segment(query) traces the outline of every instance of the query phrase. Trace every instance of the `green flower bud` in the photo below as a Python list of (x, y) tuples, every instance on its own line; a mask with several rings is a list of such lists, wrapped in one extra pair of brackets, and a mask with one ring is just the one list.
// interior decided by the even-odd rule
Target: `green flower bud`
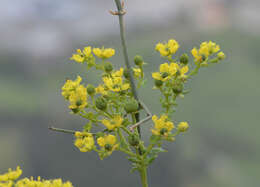
[(130, 78), (130, 74), (128, 70), (129, 69), (124, 69), (123, 74), (126, 79), (129, 79)]
[(169, 74), (167, 72), (163, 72), (161, 76), (163, 77), (161, 78), (166, 78)]
[(79, 109), (77, 108), (73, 108), (75, 109), (71, 109), (74, 114), (75, 114), (79, 112)]
[(133, 134), (133, 135), (128, 136), (128, 141), (131, 146), (138, 146), (139, 144), (139, 137), (137, 135)]
[(155, 79), (154, 82), (156, 87), (161, 87), (163, 85), (163, 81)]
[(94, 95), (95, 93), (95, 87), (93, 85), (89, 84), (87, 87), (87, 93), (90, 95)]
[(135, 65), (140, 66), (144, 65), (143, 64), (143, 58), (141, 56), (137, 55), (134, 57), (134, 61)]
[(175, 94), (180, 94), (183, 90), (183, 85), (181, 81), (182, 80), (175, 80), (174, 84), (173, 85), (172, 89)]
[(146, 150), (144, 146), (139, 146), (139, 149), (138, 150), (140, 155), (141, 155), (145, 154)]
[(218, 59), (221, 60), (225, 59), (226, 56), (225, 55), (223, 52), (219, 52), (217, 55)]
[(169, 131), (165, 128), (163, 128), (160, 130), (160, 134), (163, 135)]
[(133, 113), (138, 111), (139, 107), (139, 104), (138, 103), (135, 99), (131, 98), (133, 99), (128, 99), (125, 104), (124, 107), (125, 111), (128, 113)]
[(110, 73), (113, 69), (113, 67), (111, 63), (107, 62), (104, 66), (105, 71), (108, 73)]
[(104, 150), (111, 151), (112, 150), (112, 146), (109, 144), (105, 144), (104, 148), (106, 149)]
[(184, 65), (188, 64), (189, 60), (189, 56), (185, 53), (181, 55), (183, 56), (180, 57), (180, 63), (184, 64)]
[(95, 102), (96, 107), (100, 110), (106, 110), (107, 106), (107, 102), (106, 101), (103, 97), (100, 97), (96, 99), (96, 104)]

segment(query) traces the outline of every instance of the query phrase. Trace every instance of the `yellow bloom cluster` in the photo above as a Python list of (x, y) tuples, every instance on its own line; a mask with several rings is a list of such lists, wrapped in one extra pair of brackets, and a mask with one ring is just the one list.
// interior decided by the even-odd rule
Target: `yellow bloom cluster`
[(120, 127), (123, 121), (123, 119), (120, 115), (116, 115), (114, 116), (113, 117), (113, 118), (109, 120), (105, 119), (102, 120), (102, 122), (104, 125), (105, 126), (106, 126), (108, 130), (113, 130), (118, 127)]
[[(17, 170), (13, 171), (10, 168), (7, 173), (0, 175), (0, 187), (41, 187), (72, 187), (74, 186), (70, 183), (72, 182), (67, 182), (63, 183), (61, 179), (47, 180), (41, 180), (41, 178), (39, 176), (36, 181), (31, 177), (30, 179), (28, 178), (17, 180), (19, 178), (22, 173), (22, 171), (18, 165)], [(16, 180), (18, 181), (15, 181)]]
[(177, 127), (178, 131), (181, 132), (186, 132), (188, 130), (189, 126), (190, 125), (186, 122), (180, 122)]
[(200, 47), (199, 49), (195, 48), (192, 49), (191, 52), (196, 61), (201, 63), (208, 59), (209, 56), (217, 53), (218, 51), (219, 53), (218, 55), (222, 56), (224, 60), (224, 54), (223, 52), (219, 52), (220, 50), (220, 46), (215, 43), (211, 41), (208, 42), (205, 42), (201, 43)]
[(155, 48), (155, 50), (159, 52), (161, 55), (162, 56), (167, 57), (172, 55), (175, 54), (179, 47), (179, 45), (177, 41), (173, 39), (171, 39), (166, 43), (158, 43)]
[(85, 47), (82, 52), (81, 49), (77, 49), (77, 53), (73, 54), (71, 58), (69, 59), (76, 61), (74, 62), (82, 63), (88, 58), (92, 56), (92, 50), (90, 46), (86, 47)]
[(126, 90), (130, 88), (130, 84), (128, 83), (124, 83), (123, 80), (123, 76), (122, 78), (124, 70), (123, 68), (119, 68), (121, 69), (111, 74), (111, 76), (107, 76), (103, 77), (104, 86), (109, 90), (114, 92), (118, 92)]
[(83, 80), (82, 79), (79, 75), (75, 81), (69, 80), (68, 79), (62, 88), (62, 95), (63, 95), (65, 99), (70, 101), (70, 105), (69, 108), (75, 112), (77, 112), (83, 110), (87, 105), (87, 89), (82, 85), (79, 83)]
[(115, 50), (111, 48), (106, 48), (102, 47), (104, 48), (95, 48), (93, 49), (93, 53), (98, 57), (104, 59), (110, 58), (110, 57), (114, 56), (115, 52)]
[(160, 136), (166, 136), (166, 137), (170, 134), (172, 129), (175, 128), (174, 123), (170, 121), (169, 122), (168, 116), (163, 114), (158, 120), (158, 118), (155, 114), (152, 118), (152, 119), (155, 125), (154, 124), (154, 129), (151, 129), (152, 133), (152, 134)]
[(74, 143), (75, 146), (82, 152), (86, 152), (91, 151), (94, 147), (94, 143), (95, 145), (94, 139), (92, 134), (87, 132), (81, 132), (77, 131), (75, 134), (76, 139)]
[(117, 141), (116, 136), (109, 134), (110, 135), (106, 135), (103, 137), (99, 137), (97, 140), (98, 145), (103, 148), (104, 148), (104, 150), (108, 152), (109, 156), (119, 145), (118, 146)]
[(189, 67), (187, 65), (182, 67), (176, 63), (172, 62), (174, 63), (167, 64), (169, 63), (164, 63), (160, 65), (159, 72), (156, 72), (152, 73), (152, 77), (157, 80), (160, 80), (164, 82), (171, 79), (171, 78), (175, 76), (177, 72), (179, 72), (181, 77), (185, 77), (185, 72), (186, 74), (189, 70)]
[(21, 176), (22, 172), (22, 171), (19, 166), (15, 169), (17, 170), (13, 170), (10, 168), (9, 167), (8, 172), (1, 175), (0, 176), (0, 185), (1, 187), (1, 182), (5, 182), (15, 180), (19, 178)]
[(133, 70), (135, 78), (138, 78), (136, 79), (141, 78), (142, 74), (142, 70), (139, 68), (133, 68)]

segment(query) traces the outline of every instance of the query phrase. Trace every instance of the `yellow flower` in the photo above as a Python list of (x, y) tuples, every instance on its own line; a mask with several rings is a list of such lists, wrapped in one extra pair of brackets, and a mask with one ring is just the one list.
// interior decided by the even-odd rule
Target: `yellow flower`
[(102, 94), (103, 95), (107, 95), (108, 92), (106, 91), (103, 85), (99, 85), (99, 86), (95, 88), (96, 93)]
[[(22, 171), (18, 165), (16, 169), (17, 170), (13, 170), (10, 168), (9, 167), (8, 172), (1, 175), (0, 176), (0, 182), (5, 182), (9, 181), (10, 180), (14, 180), (18, 179), (21, 175), (22, 173)], [(1, 183), (0, 184), (1, 186)]]
[(106, 126), (108, 130), (113, 130), (118, 127), (120, 127), (123, 121), (123, 118), (119, 115), (115, 115), (111, 120), (103, 119), (102, 122), (104, 125), (105, 126)]
[(120, 70), (115, 72), (110, 75), (112, 76), (107, 76), (103, 77), (103, 81), (106, 88), (111, 91), (116, 92), (118, 92), (126, 90), (130, 88), (130, 84), (128, 83), (124, 83), (123, 80), (123, 76), (122, 78), (123, 72), (123, 68), (120, 68)]
[(160, 136), (167, 136), (172, 132), (170, 131), (174, 128), (174, 124), (170, 121), (168, 120), (168, 116), (166, 115), (161, 115), (161, 116), (158, 120), (158, 118), (155, 114), (152, 118), (153, 121), (155, 125), (154, 124), (154, 129), (151, 129), (152, 133), (152, 134)]
[(102, 47), (104, 48), (99, 49), (101, 48), (95, 48), (93, 49), (93, 53), (98, 57), (104, 59), (110, 58), (110, 57), (114, 56), (115, 52), (115, 50), (111, 48), (106, 48)]
[(71, 95), (71, 93), (75, 92), (76, 88), (81, 84), (79, 83), (83, 80), (82, 79), (79, 75), (75, 81), (69, 80), (68, 79), (62, 88), (62, 97), (63, 95), (65, 99), (68, 100), (70, 95)]
[(37, 180), (34, 180), (33, 177), (30, 177), (30, 180), (29, 178), (25, 178), (18, 181), (17, 182), (15, 185), (15, 187), (72, 187), (74, 186), (70, 183), (72, 182), (65, 182), (63, 183), (61, 179), (45, 180), (44, 180), (39, 177), (38, 176)]
[(186, 122), (180, 122), (177, 127), (178, 131), (182, 132), (186, 132), (188, 129), (189, 128), (189, 124)]
[(69, 97), (70, 104), (69, 108), (73, 110), (73, 112), (77, 113), (77, 112), (82, 110), (83, 109), (87, 106), (87, 90), (83, 85), (79, 85), (75, 90), (74, 93), (73, 91)]
[(86, 55), (84, 56), (88, 58), (91, 57), (92, 53), (91, 54), (92, 50), (90, 46), (87, 47), (85, 47), (83, 51), (83, 54)]
[(210, 55), (217, 53), (220, 49), (219, 45), (218, 45), (215, 43), (211, 41), (207, 42), (205, 42), (201, 43), (200, 47), (199, 49), (195, 48), (192, 49), (191, 52), (194, 57), (196, 60), (196, 61), (200, 62), (204, 62)]
[(70, 183), (72, 182), (65, 182), (63, 183), (61, 179), (47, 180), (41, 180), (41, 178), (39, 176), (36, 181), (35, 179), (34, 181), (33, 177), (21, 179), (15, 182), (20, 176), (22, 173), (22, 171), (19, 166), (18, 166), (16, 170), (12, 171), (10, 168), (7, 173), (0, 175), (0, 187), (41, 187), (72, 187), (74, 186)]
[(82, 63), (88, 58), (92, 56), (92, 50), (90, 46), (88, 46), (84, 48), (83, 52), (82, 53), (81, 49), (77, 49), (77, 51), (76, 49), (77, 53), (73, 54), (71, 58), (70, 59), (70, 60), (74, 60), (75, 62)]
[(179, 67), (177, 63), (173, 63), (167, 64), (169, 63), (163, 63), (165, 64), (161, 64), (159, 70), (161, 72), (156, 72), (152, 73), (152, 77), (157, 80), (166, 81), (170, 79), (175, 75), (178, 70)]
[(161, 56), (165, 56), (165, 57), (169, 56), (173, 54), (175, 54), (179, 47), (179, 45), (177, 41), (173, 39), (171, 39), (167, 42), (169, 43), (158, 43), (155, 48), (156, 51), (160, 52)]
[(76, 132), (75, 135), (76, 139), (74, 143), (74, 144), (81, 152), (85, 152), (90, 151), (94, 148), (94, 142), (95, 144), (93, 136), (91, 133), (83, 132)]
[(116, 136), (109, 134), (110, 135), (106, 135), (103, 137), (99, 137), (97, 140), (98, 145), (103, 148), (104, 148), (104, 150), (109, 152), (110, 155), (118, 146), (116, 137)]
[(134, 76), (137, 78), (141, 78), (141, 77), (142, 73), (141, 75), (142, 72), (140, 68), (133, 68)]
[(79, 49), (77, 49), (77, 53), (73, 54), (71, 58), (70, 59), (70, 60), (74, 60), (75, 62), (82, 63), (84, 62), (84, 56), (81, 50)]

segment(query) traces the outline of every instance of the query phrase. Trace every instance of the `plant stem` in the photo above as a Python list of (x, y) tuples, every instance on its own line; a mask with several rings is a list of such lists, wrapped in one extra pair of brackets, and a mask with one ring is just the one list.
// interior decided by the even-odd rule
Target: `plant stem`
[[(118, 10), (119, 23), (120, 27), (120, 34), (123, 51), (125, 62), (127, 68), (129, 72), (130, 80), (131, 87), (134, 98), (138, 101), (139, 101), (136, 87), (134, 81), (133, 74), (130, 63), (129, 64), (129, 59), (128, 55), (126, 42), (125, 37), (125, 29), (124, 25), (123, 14), (122, 12), (124, 11), (122, 5), (121, 1), (119, 0), (115, 0), (116, 5)], [(137, 122), (139, 122), (140, 118), (139, 117), (139, 113), (136, 113), (135, 116)], [(137, 129), (138, 129), (139, 136), (141, 136), (140, 128), (138, 125)]]
[(143, 168), (139, 170), (142, 184), (142, 187), (148, 187), (147, 176), (147, 168), (144, 166)]

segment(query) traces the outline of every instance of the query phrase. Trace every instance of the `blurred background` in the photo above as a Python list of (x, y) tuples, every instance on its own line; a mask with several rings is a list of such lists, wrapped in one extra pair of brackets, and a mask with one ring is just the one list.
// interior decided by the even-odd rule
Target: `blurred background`
[[(181, 45), (179, 52), (189, 51), (203, 41), (212, 40), (219, 44), (228, 58), (219, 64), (204, 69), (187, 85), (193, 92), (178, 100), (179, 106), (174, 116), (175, 121), (188, 121), (191, 125), (189, 132), (177, 138), (175, 143), (164, 144), (170, 152), (161, 154), (148, 170), (150, 187), (157, 187), (258, 187), (260, 168), (260, 115), (259, 111), (260, 99), (260, 66), (259, 62), (260, 56), (260, 1), (256, 0), (185, 0), (126, 0), (127, 13), (125, 17), (129, 55), (131, 59), (137, 54), (142, 55), (148, 64), (145, 69), (149, 81), (138, 93), (154, 114), (160, 113), (160, 103), (153, 98), (159, 97), (158, 91), (152, 89), (153, 82), (150, 75), (163, 61), (153, 49), (157, 41), (166, 41), (170, 38), (175, 38)], [(129, 174), (130, 164), (121, 153), (115, 153), (101, 162), (95, 153), (81, 153), (73, 145), (73, 136), (49, 131), (47, 127), (51, 125), (62, 128), (81, 130), (86, 121), (71, 114), (61, 94), (61, 87), (67, 78), (75, 79), (77, 73), (90, 83), (96, 83), (97, 75), (92, 72), (86, 72), (86, 67), (72, 62), (68, 59), (76, 49), (89, 45), (111, 47), (117, 49), (117, 55), (111, 59), (117, 68), (123, 62), (117, 17), (111, 16), (107, 10), (115, 9), (114, 0), (22, 0), (1, 0), (0, 13), (0, 150), (0, 173), (4, 172), (10, 167), (15, 168), (18, 164), (23, 168), (24, 176), (41, 176), (45, 178), (61, 178), (71, 181), (76, 187), (95, 186), (121, 186), (132, 187), (141, 186), (138, 173)], [(143, 126), (143, 133), (148, 135), (152, 124), (148, 123)]]

